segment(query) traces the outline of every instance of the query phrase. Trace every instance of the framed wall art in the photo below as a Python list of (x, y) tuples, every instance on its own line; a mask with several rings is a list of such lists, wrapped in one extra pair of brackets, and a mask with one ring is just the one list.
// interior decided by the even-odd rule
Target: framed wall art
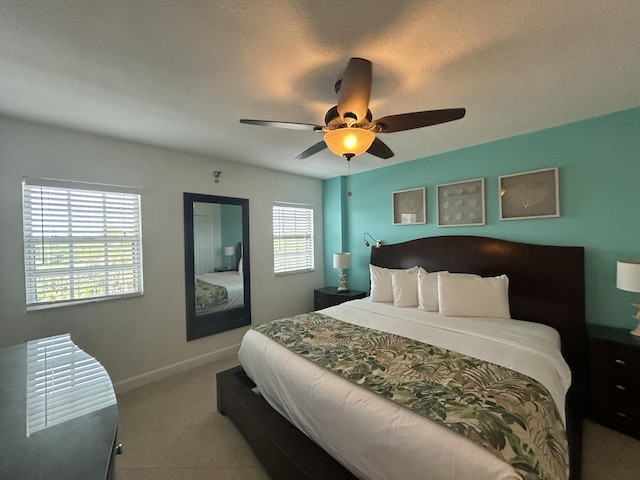
[(537, 218), (560, 217), (559, 204), (558, 168), (550, 168), (514, 174), (499, 177), (499, 190), (500, 220), (528, 219)]
[(395, 225), (426, 224), (426, 206), (425, 187), (417, 188), (393, 192), (392, 197), (393, 223)]
[(469, 180), (439, 185), (437, 187), (437, 196), (438, 226), (442, 227), (457, 226), (476, 226), (485, 224), (484, 178), (478, 178)]

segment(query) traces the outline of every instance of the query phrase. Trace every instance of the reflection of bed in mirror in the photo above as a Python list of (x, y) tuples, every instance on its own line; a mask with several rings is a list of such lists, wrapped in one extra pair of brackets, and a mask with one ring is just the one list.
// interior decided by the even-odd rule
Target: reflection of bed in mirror
[(236, 258), (235, 264), (231, 267), (221, 267), (215, 268), (213, 272), (195, 273), (195, 301), (196, 315), (202, 315), (221, 311), (243, 306), (244, 302), (242, 247), (242, 243), (238, 242), (234, 249)]
[(242, 306), (244, 298), (243, 285), (243, 280), (240, 272), (236, 271), (219, 272), (199, 274), (195, 275), (196, 303), (196, 315), (200, 315)]

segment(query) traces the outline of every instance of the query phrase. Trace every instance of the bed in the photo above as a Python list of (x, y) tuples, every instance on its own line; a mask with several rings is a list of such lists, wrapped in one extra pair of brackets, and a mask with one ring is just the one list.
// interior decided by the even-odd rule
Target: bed
[(244, 303), (244, 291), (242, 243), (238, 242), (234, 252), (238, 252), (234, 266), (227, 268), (216, 268), (214, 272), (198, 273), (194, 274), (195, 306), (195, 312), (196, 316), (233, 309), (237, 307), (242, 307)]
[(227, 271), (198, 274), (195, 275), (196, 315), (200, 315), (242, 306), (244, 301), (243, 280), (241, 272), (235, 271)]
[[(254, 350), (244, 348), (240, 361), (244, 365), (218, 375), (218, 410), (233, 419), (273, 478), (378, 478), (374, 472), (395, 466), (398, 470), (385, 473), (386, 478), (409, 478), (422, 468), (424, 478), (441, 478), (442, 458), (454, 457), (458, 471), (452, 478), (462, 477), (466, 468), (469, 478), (498, 478), (492, 469), (496, 468), (509, 478), (502, 465), (488, 462), (484, 449), (477, 457), (469, 441), (423, 419), (408, 421), (414, 413), (400, 407), (387, 413), (389, 421), (360, 421), (361, 427), (353, 438), (341, 438), (340, 424), (349, 425), (348, 418), (339, 417), (340, 411), (349, 409), (342, 402), (326, 409), (318, 403), (305, 407), (305, 400), (285, 401), (297, 384), (284, 386), (284, 400), (273, 395), (271, 386), (281, 384), (284, 380), (273, 371), (260, 372), (256, 365), (270, 363), (251, 360)], [(510, 317), (532, 323), (533, 329), (548, 332), (543, 325), (548, 325), (556, 330), (563, 357), (571, 371), (571, 386), (565, 399), (562, 388), (551, 387), (567, 431), (571, 478), (579, 480), (580, 474), (586, 369), (586, 330), (584, 318), (584, 253), (581, 247), (538, 246), (481, 237), (447, 236), (420, 239), (371, 249), (371, 264), (379, 267), (401, 269), (419, 266), (429, 272), (442, 271), (472, 273), (485, 277), (508, 276)], [(388, 435), (385, 423), (403, 426), (395, 430), (409, 433), (424, 453), (411, 455), (421, 457), (422, 465), (405, 456), (405, 449), (387, 448), (375, 440)], [(392, 307), (365, 299), (349, 303), (323, 311), (331, 317), (346, 315), (342, 310), (359, 311), (361, 317), (390, 317)], [(325, 372), (324, 379), (315, 379), (312, 388), (301, 388), (320, 392), (316, 397), (326, 397), (329, 404), (342, 394), (334, 373)], [(374, 395), (362, 397), (362, 388), (356, 387), (355, 393), (349, 394), (357, 407), (350, 412), (356, 416)], [(261, 394), (255, 394), (255, 384), (247, 375), (246, 369), (261, 386)], [(412, 444), (409, 439), (398, 437), (393, 446)], [(553, 345), (553, 337), (544, 337), (540, 345)], [(520, 330), (516, 321), (510, 321), (511, 334)], [(299, 428), (314, 438), (324, 449), (308, 438)], [(323, 430), (334, 431), (334, 437), (324, 436)], [(281, 359), (274, 364), (288, 365), (292, 362)], [(381, 464), (376, 464), (377, 458), (390, 457)], [(423, 439), (422, 434), (430, 428), (434, 431)], [(281, 413), (300, 427), (294, 427)], [(248, 337), (259, 338), (259, 334), (251, 333)], [(323, 390), (323, 382), (330, 386)], [(376, 435), (376, 427), (383, 433)], [(438, 440), (429, 444), (429, 438)]]

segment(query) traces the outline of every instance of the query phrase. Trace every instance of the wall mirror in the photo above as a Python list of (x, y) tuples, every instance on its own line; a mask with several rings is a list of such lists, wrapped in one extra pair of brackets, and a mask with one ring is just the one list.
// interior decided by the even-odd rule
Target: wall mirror
[(189, 193), (184, 192), (185, 277), (187, 336), (188, 341), (251, 324), (249, 240), (249, 199)]

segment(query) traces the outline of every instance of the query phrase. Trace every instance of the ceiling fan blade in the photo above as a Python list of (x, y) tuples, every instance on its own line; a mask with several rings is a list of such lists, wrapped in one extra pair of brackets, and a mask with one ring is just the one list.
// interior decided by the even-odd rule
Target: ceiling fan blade
[(345, 115), (353, 114), (357, 117), (356, 121), (359, 122), (366, 118), (370, 98), (372, 79), (372, 66), (370, 61), (360, 58), (351, 58), (344, 75), (340, 82), (338, 103), (337, 105), (338, 111), (343, 120), (346, 120)]
[(312, 155), (321, 151), (327, 147), (326, 143), (324, 141), (320, 141), (307, 149), (296, 157), (296, 159), (304, 159)]
[(376, 131), (380, 133), (388, 133), (407, 130), (429, 126), (452, 121), (462, 118), (467, 111), (463, 108), (436, 110), (407, 113), (383, 117), (372, 122), (376, 127)]
[(288, 122), (265, 120), (240, 119), (240, 123), (252, 125), (265, 126), (281, 128), (300, 130), (309, 131), (320, 131), (324, 128), (318, 125), (302, 123), (292, 122)]
[(394, 154), (388, 146), (382, 141), (376, 137), (372, 144), (366, 152), (383, 159), (393, 158)]

